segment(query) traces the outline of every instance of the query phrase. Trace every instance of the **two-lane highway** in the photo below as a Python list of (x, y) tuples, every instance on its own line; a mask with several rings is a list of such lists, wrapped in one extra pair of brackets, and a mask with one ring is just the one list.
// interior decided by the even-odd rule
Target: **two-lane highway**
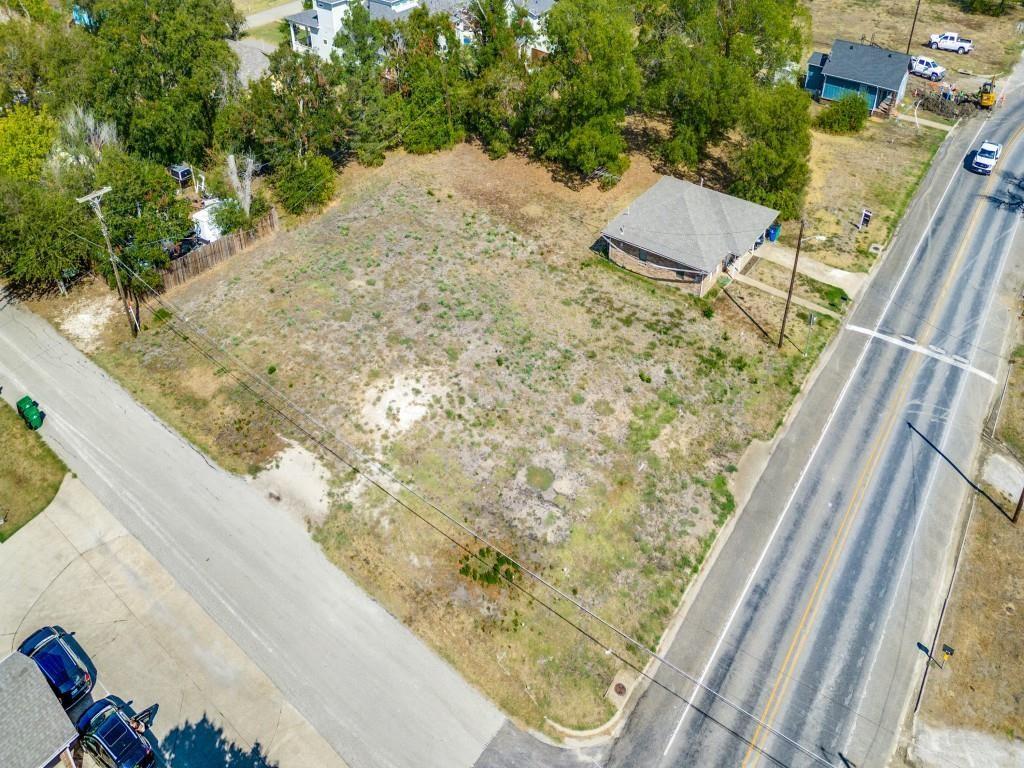
[[(656, 687), (648, 689), (611, 756), (612, 766), (883, 766), (888, 761), (925, 659), (916, 643), (931, 641), (937, 597), (945, 581), (965, 490), (963, 482), (939, 452), (968, 472), (985, 410), (995, 390), (1005, 333), (1012, 315), (1007, 264), (1017, 264), (1020, 212), (999, 202), (1024, 171), (1024, 144), (1019, 140), (1024, 106), (1014, 98), (1003, 111), (964, 126), (934, 168), (887, 260), (842, 333), (833, 356), (758, 485), (734, 533), (719, 556), (668, 654), (673, 663), (698, 675), (713, 695), (663, 668), (657, 678), (693, 704), (687, 704)], [(962, 159), (983, 138), (1005, 143), (1003, 159), (991, 178), (970, 173)]]

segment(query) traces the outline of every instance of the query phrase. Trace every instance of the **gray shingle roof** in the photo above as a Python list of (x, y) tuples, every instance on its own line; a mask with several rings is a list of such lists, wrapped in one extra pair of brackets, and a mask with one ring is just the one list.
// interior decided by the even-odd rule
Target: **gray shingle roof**
[(372, 18), (382, 19), (393, 21), (407, 17), (419, 5), (426, 5), (431, 12), (444, 12), (449, 13), (467, 5), (463, 0), (421, 0), (417, 3), (413, 0), (368, 0), (367, 7)]
[(318, 30), (318, 22), (317, 11), (314, 9), (308, 9), (292, 15), (286, 16), (284, 20), (299, 26), (314, 30)]
[(41, 768), (49, 764), (57, 755), (77, 738), (77, 732), (37, 666), (31, 659), (17, 652), (0, 661), (0, 765), (4, 768)]
[(637, 198), (628, 208), (609, 223), (603, 233), (607, 237), (620, 240), (683, 265), (711, 273), (731, 254), (741, 255), (751, 248), (754, 243), (776, 219), (778, 211), (672, 177), (662, 177), (659, 181)]
[(815, 51), (811, 55), (808, 61), (808, 66), (813, 66), (822, 67), (827, 58), (827, 54), (822, 52)]
[(908, 55), (873, 46), (836, 39), (823, 69), (824, 75), (876, 86), (889, 91), (898, 92), (905, 77), (907, 76), (910, 60)]
[(521, 4), (531, 16), (538, 18), (550, 11), (554, 4), (555, 0), (521, 0)]

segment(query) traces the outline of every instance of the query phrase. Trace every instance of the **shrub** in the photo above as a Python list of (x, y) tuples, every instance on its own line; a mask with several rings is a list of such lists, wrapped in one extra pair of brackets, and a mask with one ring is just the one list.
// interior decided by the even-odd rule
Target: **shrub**
[(334, 172), (330, 160), (322, 156), (300, 158), (293, 158), (285, 162), (273, 176), (272, 183), (283, 208), (290, 213), (299, 214), (309, 209), (321, 207), (329, 201), (332, 195), (334, 186)]
[(864, 99), (857, 93), (847, 93), (819, 114), (815, 121), (816, 127), (826, 132), (834, 134), (845, 134), (859, 132), (864, 126), (869, 116), (868, 106)]

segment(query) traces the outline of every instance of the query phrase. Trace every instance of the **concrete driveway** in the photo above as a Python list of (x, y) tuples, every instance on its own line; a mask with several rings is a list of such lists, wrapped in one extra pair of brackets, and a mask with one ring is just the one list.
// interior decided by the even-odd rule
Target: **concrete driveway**
[[(68, 476), (50, 507), (0, 547), (0, 655), (5, 655), (38, 627), (57, 624), (73, 634), (95, 668), (95, 700), (110, 693), (132, 703), (137, 711), (154, 703), (159, 706), (151, 731), (168, 767), (197, 768), (232, 765), (248, 768), (306, 768), (310, 766), (345, 768), (345, 763), (241, 650), (77, 479)], [(89, 702), (81, 702), (72, 712), (75, 717)]]

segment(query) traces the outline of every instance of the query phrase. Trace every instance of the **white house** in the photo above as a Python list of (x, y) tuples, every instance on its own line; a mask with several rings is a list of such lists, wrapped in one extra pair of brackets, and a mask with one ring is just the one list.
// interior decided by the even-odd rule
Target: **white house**
[[(326, 60), (334, 50), (334, 41), (350, 11), (350, 2), (363, 2), (372, 17), (394, 21), (405, 18), (419, 5), (424, 4), (433, 12), (446, 12), (450, 15), (460, 42), (465, 45), (471, 44), (473, 40), (473, 31), (468, 12), (469, 0), (314, 0), (314, 7), (285, 18), (290, 28), (292, 49), (301, 52), (314, 52)], [(528, 19), (537, 37), (529, 44), (527, 52), (532, 59), (548, 53), (548, 44), (543, 32), (543, 18), (553, 5), (555, 0), (508, 0), (509, 12), (517, 3), (526, 10)]]

